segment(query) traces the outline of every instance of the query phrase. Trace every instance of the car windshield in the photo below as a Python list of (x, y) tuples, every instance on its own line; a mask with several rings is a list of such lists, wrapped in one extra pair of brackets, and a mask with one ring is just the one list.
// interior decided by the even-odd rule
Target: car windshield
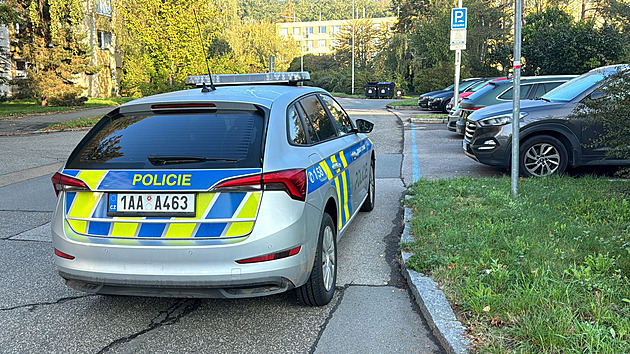
[(467, 89), (468, 92), (476, 92), (487, 85), (488, 84), (494, 80), (486, 80), (484, 81), (478, 82)]
[(468, 88), (469, 87), (479, 82), (475, 80), (471, 80), (469, 81), (464, 81), (460, 84), (459, 91), (462, 92)]
[(553, 101), (570, 102), (580, 95), (600, 82), (605, 78), (605, 74), (600, 71), (592, 73), (590, 72), (568, 81), (552, 90), (542, 96), (542, 99)]

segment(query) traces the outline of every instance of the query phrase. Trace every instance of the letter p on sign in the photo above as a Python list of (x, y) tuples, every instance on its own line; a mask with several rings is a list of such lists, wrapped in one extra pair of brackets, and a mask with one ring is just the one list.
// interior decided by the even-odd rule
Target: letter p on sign
[(466, 29), (467, 27), (467, 8), (452, 8), (451, 17), (451, 29)]

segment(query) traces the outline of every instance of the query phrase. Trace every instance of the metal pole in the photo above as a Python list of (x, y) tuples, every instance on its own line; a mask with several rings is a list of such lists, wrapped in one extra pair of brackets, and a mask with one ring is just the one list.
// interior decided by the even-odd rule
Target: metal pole
[(355, 1), (353, 0), (352, 5), (352, 13), (353, 11), (352, 18), (352, 81), (351, 94), (354, 94), (355, 80)]
[[(458, 49), (455, 52), (455, 68), (454, 89), (454, 103), (456, 104), (458, 100), (459, 94), (460, 71), (461, 65), (461, 51), (462, 50)], [(462, 8), (463, 7), (462, 0), (458, 0), (458, 8)]]
[(512, 150), (511, 173), (511, 194), (512, 198), (516, 198), (518, 194), (520, 147), (520, 95), (521, 43), (522, 11), (522, 0), (515, 0), (514, 54), (513, 69), (513, 104), (512, 127)]

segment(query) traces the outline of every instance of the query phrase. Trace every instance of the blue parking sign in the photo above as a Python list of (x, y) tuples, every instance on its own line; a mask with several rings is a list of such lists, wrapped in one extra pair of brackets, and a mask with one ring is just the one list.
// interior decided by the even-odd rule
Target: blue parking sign
[(452, 8), (451, 17), (451, 29), (466, 29), (467, 27), (467, 8)]

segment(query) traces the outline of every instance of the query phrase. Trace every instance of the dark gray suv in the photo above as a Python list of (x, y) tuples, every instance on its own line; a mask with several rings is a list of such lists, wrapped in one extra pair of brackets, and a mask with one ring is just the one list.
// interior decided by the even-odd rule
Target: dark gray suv
[[(520, 133), (520, 171), (522, 176), (546, 176), (563, 172), (567, 166), (575, 167), (582, 165), (629, 165), (630, 160), (608, 158), (605, 153), (607, 147), (592, 145), (603, 133), (601, 126), (589, 124), (580, 120), (568, 118), (579, 103), (588, 98), (595, 99), (602, 97), (602, 92), (598, 90), (606, 77), (620, 70), (630, 70), (630, 65), (615, 65), (595, 69), (561, 85), (536, 100), (521, 101)], [(504, 103), (476, 111), (467, 117), (463, 147), (468, 156), (484, 164), (509, 168), (511, 159), (512, 103)]]

